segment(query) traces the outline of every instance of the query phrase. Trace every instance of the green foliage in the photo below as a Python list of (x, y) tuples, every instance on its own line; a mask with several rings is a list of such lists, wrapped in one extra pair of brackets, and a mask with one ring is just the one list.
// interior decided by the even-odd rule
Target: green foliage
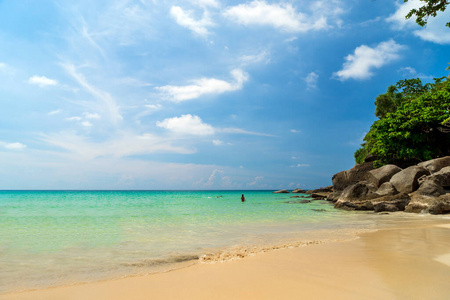
[[(412, 9), (406, 16), (407, 20), (414, 16), (416, 17), (416, 23), (422, 27), (426, 25), (428, 20), (428, 16), (436, 17), (438, 11), (444, 11), (449, 3), (449, 0), (421, 0), (422, 6), (416, 9)], [(446, 27), (450, 27), (450, 22), (446, 23)], [(404, 2), (408, 2), (408, 0), (404, 0)]]
[[(369, 132), (364, 139), (363, 150), (359, 149), (355, 155), (355, 159), (361, 160), (361, 156), (365, 151), (376, 158), (375, 162), (376, 166), (392, 163), (401, 164), (406, 161), (422, 161), (450, 154), (450, 135), (442, 125), (450, 119), (450, 80), (439, 78), (434, 83), (423, 86), (419, 80), (405, 80), (397, 84), (397, 88), (403, 87), (403, 91), (397, 92), (389, 87), (387, 95), (391, 91), (391, 99), (400, 99), (398, 106), (392, 105), (388, 109), (384, 109), (384, 114), (380, 114), (380, 119), (374, 122)], [(401, 92), (401, 96), (394, 94)]]
[(361, 164), (365, 162), (365, 158), (366, 158), (368, 154), (367, 147), (366, 149), (365, 144), (363, 144), (362, 147), (357, 150), (356, 151), (354, 154), (355, 162), (359, 164)]

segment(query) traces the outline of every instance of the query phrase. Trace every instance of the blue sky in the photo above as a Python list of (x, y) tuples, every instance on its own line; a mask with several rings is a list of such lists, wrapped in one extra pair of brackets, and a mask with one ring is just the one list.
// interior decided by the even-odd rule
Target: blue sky
[(448, 75), (447, 66), (450, 49), (450, 29), (443, 26), (450, 18), (450, 12), (441, 13), (423, 28), (403, 17), (416, 2), (338, 0), (322, 1), (119, 0), (63, 1), (2, 0), (0, 6), (0, 189), (274, 189), (313, 188), (330, 185), (332, 175), (354, 165), (353, 155), (374, 120), (374, 98), (400, 79), (420, 77), (424, 81)]

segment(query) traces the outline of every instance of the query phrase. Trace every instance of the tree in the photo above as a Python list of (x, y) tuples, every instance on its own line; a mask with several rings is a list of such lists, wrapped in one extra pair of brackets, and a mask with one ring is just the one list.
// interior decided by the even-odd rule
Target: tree
[[(416, 23), (422, 27), (426, 25), (428, 20), (428, 16), (436, 17), (437, 12), (442, 11), (441, 12), (445, 11), (446, 7), (450, 2), (447, 0), (421, 0), (422, 6), (416, 9), (412, 9), (406, 16), (406, 19), (410, 19), (412, 16), (416, 16)], [(450, 27), (450, 22), (446, 23), (446, 27)], [(409, 0), (404, 0), (405, 4)]]
[[(383, 110), (384, 114), (380, 115), (380, 119), (374, 122), (369, 132), (365, 137), (363, 147), (355, 152), (355, 160), (361, 164), (363, 155), (373, 156), (375, 160), (375, 167), (391, 163), (403, 166), (420, 161), (427, 160), (441, 156), (450, 155), (450, 129), (448, 125), (450, 118), (450, 78), (444, 81), (440, 78), (433, 84), (422, 85), (418, 79), (400, 81), (394, 88), (403, 86), (403, 90), (399, 92), (395, 91), (390, 87), (385, 95), (391, 93), (392, 99), (402, 99), (397, 106), (389, 106), (388, 110)], [(401, 94), (401, 96), (396, 95), (395, 93)]]

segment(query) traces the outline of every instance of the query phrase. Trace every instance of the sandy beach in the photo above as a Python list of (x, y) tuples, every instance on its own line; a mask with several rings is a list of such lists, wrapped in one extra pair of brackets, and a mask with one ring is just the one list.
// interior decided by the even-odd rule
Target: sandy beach
[(437, 219), (436, 220), (400, 222), (398, 226), (393, 226), (373, 232), (360, 234), (358, 238), (348, 241), (327, 243), (295, 248), (276, 250), (224, 263), (206, 264), (198, 264), (186, 268), (164, 273), (55, 288), (20, 293), (1, 295), (1, 300), (50, 299), (216, 299), (448, 299), (450, 290), (450, 219)]

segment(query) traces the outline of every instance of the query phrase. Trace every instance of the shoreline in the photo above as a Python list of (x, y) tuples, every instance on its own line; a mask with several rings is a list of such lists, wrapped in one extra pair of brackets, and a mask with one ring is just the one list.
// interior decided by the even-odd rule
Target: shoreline
[(423, 218), (424, 222), (407, 218), (394, 216), (382, 216), (382, 223), (374, 232), (360, 231), (357, 238), (323, 243), (313, 243), (304, 248), (300, 245), (250, 253), (242, 259), (229, 259), (213, 263), (197, 263), (193, 265), (167, 272), (82, 284), (0, 295), (0, 300), (51, 299), (145, 299), (149, 298), (180, 299), (272, 299), (277, 297), (288, 299), (301, 296), (340, 299), (405, 299), (422, 295), (429, 299), (442, 299), (450, 293), (450, 287), (446, 284), (450, 279), (450, 218)]

